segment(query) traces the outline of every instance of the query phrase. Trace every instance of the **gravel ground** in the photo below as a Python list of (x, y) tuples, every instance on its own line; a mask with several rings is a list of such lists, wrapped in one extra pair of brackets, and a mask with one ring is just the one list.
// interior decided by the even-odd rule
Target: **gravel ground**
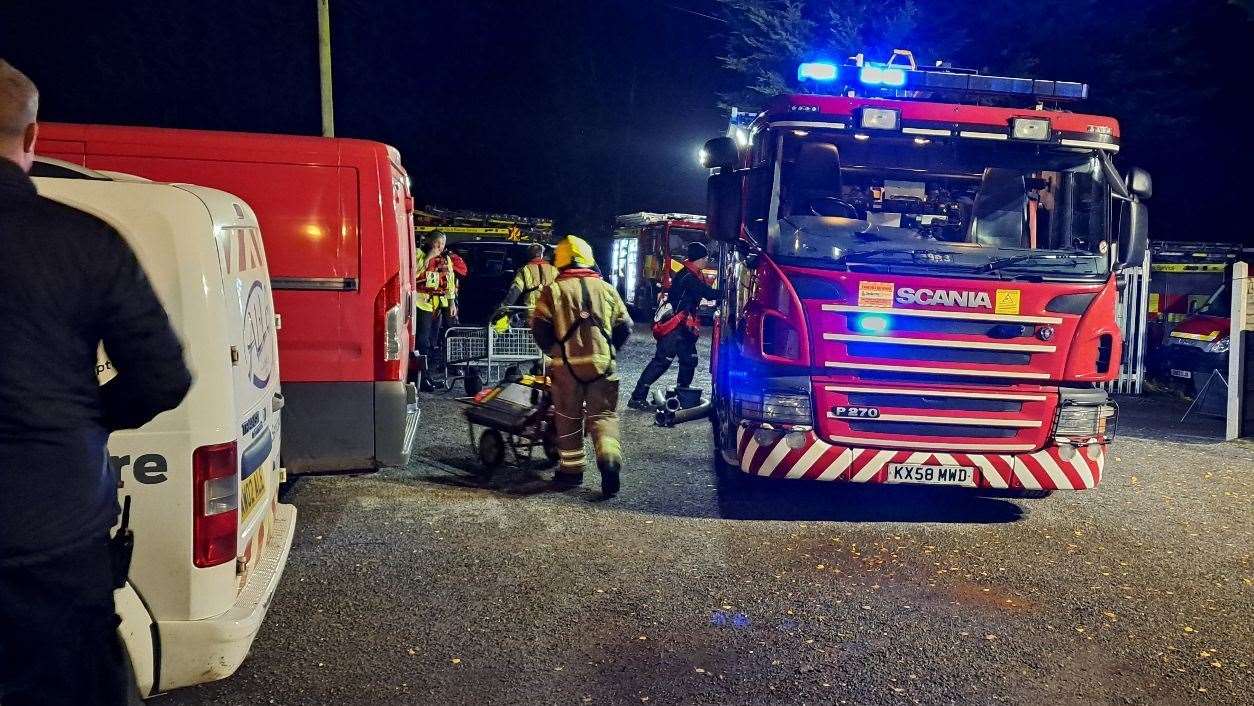
[[(898, 704), (1110, 704), (1251, 703), (1254, 446), (1215, 442), (1213, 424), (1177, 425), (1179, 406), (1144, 400), (1124, 403), (1124, 429), (1099, 490), (1024, 500), (959, 490), (781, 482), (736, 495), (720, 487), (709, 467), (709, 426), (699, 421), (671, 430), (653, 428), (649, 416), (625, 410), (624, 443), (629, 465), (620, 497), (600, 502), (595, 472), (583, 490), (547, 493), (540, 475), (513, 470), (485, 480), (477, 475), (458, 406), (447, 399), (426, 400), (424, 426), (412, 466), (367, 476), (303, 478), (288, 499), (300, 508), (299, 527), (283, 583), (247, 663), (231, 679), (163, 697), (166, 704)], [(626, 349), (624, 386), (631, 384), (652, 351), (645, 334)]]

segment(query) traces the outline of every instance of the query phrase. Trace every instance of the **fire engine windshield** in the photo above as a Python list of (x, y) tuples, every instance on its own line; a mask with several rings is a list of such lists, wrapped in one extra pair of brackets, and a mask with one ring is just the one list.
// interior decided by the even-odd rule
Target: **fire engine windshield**
[[(769, 250), (777, 257), (811, 266), (839, 266), (857, 270), (926, 271), (930, 273), (1032, 278), (1105, 276), (1110, 268), (1109, 237), (1110, 192), (1096, 154), (1007, 141), (878, 135), (818, 130), (787, 130), (777, 134), (773, 150), (760, 150), (764, 169), (756, 170), (761, 186), (772, 185), (765, 220)], [(765, 188), (750, 189), (764, 197)]]

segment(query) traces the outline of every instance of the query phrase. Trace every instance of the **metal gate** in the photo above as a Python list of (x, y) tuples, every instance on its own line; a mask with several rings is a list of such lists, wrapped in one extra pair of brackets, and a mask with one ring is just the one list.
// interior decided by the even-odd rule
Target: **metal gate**
[(1116, 394), (1142, 394), (1145, 375), (1145, 356), (1148, 343), (1148, 315), (1150, 275), (1150, 252), (1147, 247), (1143, 263), (1137, 267), (1125, 268), (1119, 275), (1122, 286), (1116, 311), (1117, 321), (1123, 336), (1124, 346), (1118, 377), (1114, 380), (1103, 385), (1109, 392)]

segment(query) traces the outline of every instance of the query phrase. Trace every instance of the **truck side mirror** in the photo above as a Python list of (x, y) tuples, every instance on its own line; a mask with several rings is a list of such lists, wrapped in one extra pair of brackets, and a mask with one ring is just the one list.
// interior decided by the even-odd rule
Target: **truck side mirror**
[(1120, 266), (1133, 267), (1139, 266), (1143, 263), (1148, 241), (1148, 212), (1144, 204), (1139, 199), (1135, 198), (1124, 203), (1124, 211), (1120, 220), (1119, 245)]
[(1142, 200), (1149, 199), (1152, 195), (1153, 188), (1151, 175), (1144, 169), (1137, 167), (1133, 167), (1130, 172), (1127, 179), (1128, 190)]
[(732, 138), (724, 136), (707, 140), (700, 153), (702, 166), (710, 169), (719, 168), (726, 170), (734, 169), (739, 163), (739, 153), (735, 142)]
[(743, 181), (743, 173), (724, 168), (708, 178), (707, 195), (707, 230), (711, 238), (717, 241), (735, 243), (740, 237), (741, 200)]

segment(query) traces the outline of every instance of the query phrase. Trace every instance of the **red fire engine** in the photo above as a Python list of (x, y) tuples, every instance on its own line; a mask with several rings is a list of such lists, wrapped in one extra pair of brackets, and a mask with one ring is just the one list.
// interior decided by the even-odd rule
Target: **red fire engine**
[[(696, 241), (708, 243), (704, 216), (674, 213), (663, 214), (659, 213), (640, 212), (617, 216), (611, 255), (610, 281), (618, 290), (637, 316), (647, 318), (652, 316), (659, 303), (660, 294), (668, 290), (672, 276), (682, 269), (682, 261), (688, 243)], [(715, 273), (711, 268), (706, 277), (712, 281)], [(718, 249), (711, 244), (710, 250), (713, 254)]]
[(711, 236), (727, 243), (720, 260), (720, 287), (726, 294), (714, 332), (712, 416), (720, 472), (737, 481), (753, 476), (886, 483), (919, 483), (1030, 491), (1094, 488), (1100, 481), (1118, 410), (1100, 384), (1117, 376), (1123, 342), (1115, 318), (1116, 274), (1125, 264), (1143, 261), (1151, 178), (1139, 168), (1122, 177), (1110, 160), (1119, 149), (1119, 126), (1110, 118), (1063, 111), (1059, 105), (1087, 97), (1084, 84), (989, 76), (963, 70), (918, 67), (908, 52), (897, 51), (888, 63), (803, 64), (797, 76), (813, 93), (778, 96), (747, 126), (705, 143), (703, 165), (710, 167), (708, 225)]

